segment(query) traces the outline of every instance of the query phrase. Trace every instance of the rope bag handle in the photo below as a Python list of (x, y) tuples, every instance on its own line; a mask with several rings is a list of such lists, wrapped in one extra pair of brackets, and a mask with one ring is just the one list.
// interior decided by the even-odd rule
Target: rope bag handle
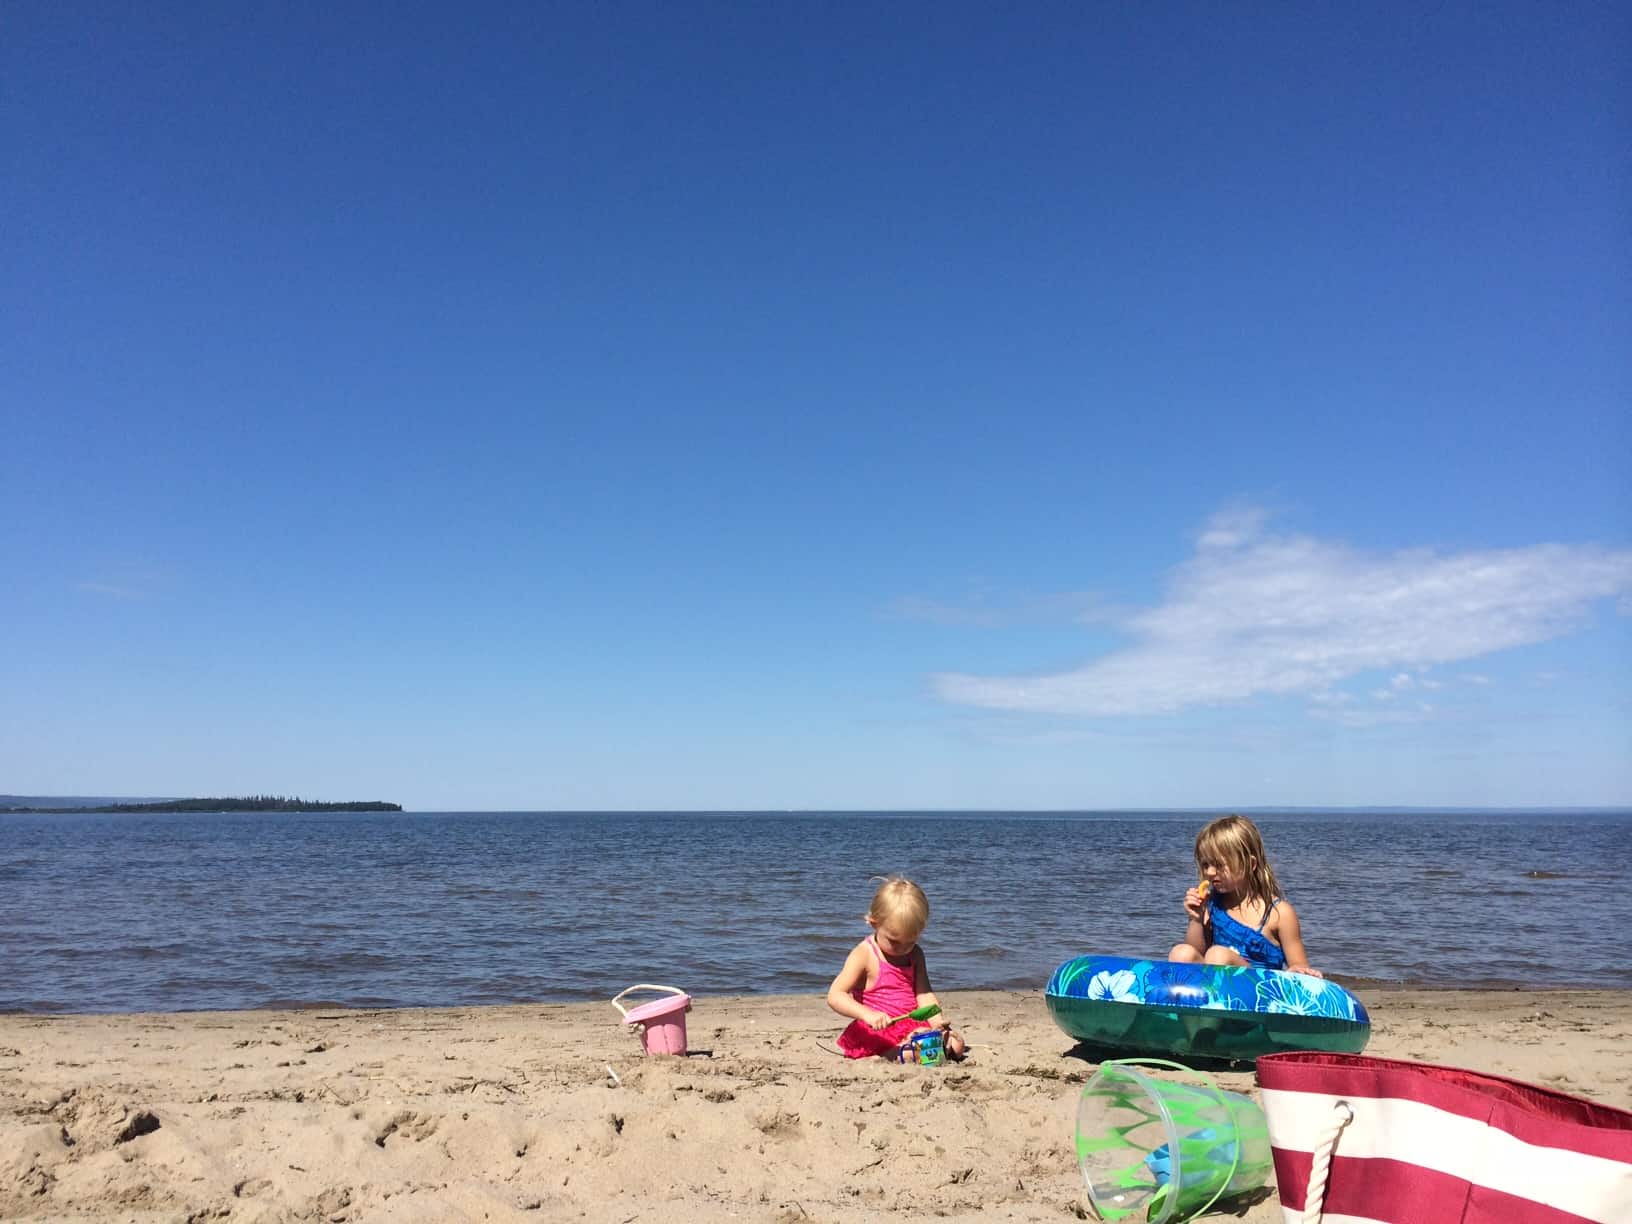
[(1321, 1224), (1332, 1155), (1341, 1132), (1354, 1118), (1353, 1108), (1346, 1101), (1340, 1100), (1334, 1103), (1331, 1119), (1322, 1130), (1314, 1148), (1304, 1212), (1300, 1224)]

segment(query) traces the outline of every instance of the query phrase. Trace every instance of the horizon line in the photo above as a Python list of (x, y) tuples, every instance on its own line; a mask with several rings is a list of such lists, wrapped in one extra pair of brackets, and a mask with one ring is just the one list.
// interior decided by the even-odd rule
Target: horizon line
[(1023, 814), (1159, 814), (1250, 813), (1272, 814), (1361, 812), (1562, 814), (1567, 813), (1632, 814), (1632, 804), (1490, 805), (1428, 805), (1370, 804), (1317, 805), (1244, 805), (1065, 807), (802, 807), (770, 808), (716, 806), (689, 808), (658, 807), (626, 808), (489, 808), (403, 807), (403, 813), (586, 815), (776, 815), (959, 814), (982, 815)]
[[(1565, 813), (1632, 814), (1632, 803), (1516, 805), (1444, 804), (1346, 804), (1280, 804), (1136, 805), (1041, 807), (999, 806), (961, 807), (932, 806), (918, 807), (843, 806), (799, 807), (758, 807), (719, 805), (692, 807), (461, 807), (400, 805), (400, 813), (581, 815), (780, 815), (955, 814), (982, 815), (1027, 814), (1195, 814), (1450, 813), (1561, 814)], [(65, 803), (93, 799), (101, 803), (182, 802), (187, 796), (158, 797), (47, 795), (0, 792), (0, 804), (8, 800), (46, 800)]]

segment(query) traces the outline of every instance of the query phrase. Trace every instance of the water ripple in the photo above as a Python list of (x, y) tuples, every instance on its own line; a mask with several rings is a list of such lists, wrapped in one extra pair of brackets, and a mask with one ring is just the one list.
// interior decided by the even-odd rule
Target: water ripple
[[(278, 1006), (371, 1007), (608, 998), (633, 982), (664, 981), (698, 993), (821, 992), (864, 927), (873, 876), (900, 870), (923, 882), (933, 918), (923, 940), (938, 988), (1038, 987), (1060, 960), (1088, 951), (1158, 956), (1181, 936), (1192, 837), (1202, 818), (1189, 814), (713, 814), (458, 814), (184, 815), (142, 818), (90, 815), (0, 815), (6, 905), (0, 911), (0, 1011), (150, 1011)], [(1299, 909), (1315, 964), (1346, 978), (1453, 985), (1524, 979), (1539, 984), (1632, 987), (1632, 973), (1611, 927), (1578, 920), (1619, 886), (1612, 865), (1632, 860), (1632, 819), (1625, 815), (1348, 815), (1261, 818), (1274, 864)], [(980, 855), (948, 852), (949, 821), (960, 845), (980, 845)], [(1535, 954), (1556, 947), (1570, 953), (1549, 965)]]

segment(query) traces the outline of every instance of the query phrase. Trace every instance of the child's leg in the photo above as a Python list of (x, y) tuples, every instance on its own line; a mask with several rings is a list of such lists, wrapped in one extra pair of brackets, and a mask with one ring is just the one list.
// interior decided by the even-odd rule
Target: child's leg
[(1202, 963), (1202, 956), (1190, 944), (1182, 942), (1173, 946), (1167, 958), (1170, 962), (1189, 963)]
[(1250, 963), (1233, 949), (1215, 944), (1208, 949), (1203, 960), (1207, 965), (1245, 967)]

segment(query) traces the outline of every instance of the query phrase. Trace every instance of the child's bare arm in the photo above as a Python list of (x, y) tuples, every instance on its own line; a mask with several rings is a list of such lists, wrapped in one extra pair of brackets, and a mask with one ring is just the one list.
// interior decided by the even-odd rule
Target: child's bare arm
[(1288, 959), (1286, 968), (1290, 971), (1319, 977), (1324, 975), (1309, 965), (1309, 959), (1301, 934), (1301, 925), (1295, 910), (1289, 902), (1283, 901), (1275, 909), (1275, 928), (1273, 932)]
[(857, 945), (848, 956), (845, 964), (830, 986), (827, 995), (828, 1006), (840, 1015), (853, 1020), (858, 1020), (874, 1029), (887, 1027), (890, 1017), (876, 1009), (865, 1006), (854, 995), (865, 986), (872, 955), (866, 944)]
[(1207, 882), (1187, 890), (1184, 903), (1188, 921), (1184, 942), (1201, 955), (1205, 955), (1208, 947), (1207, 932), (1207, 911), (1206, 898), (1210, 890)]
[[(929, 1005), (941, 1006), (930, 982), (926, 960), (921, 948), (914, 948), (915, 982), (919, 988), (916, 992), (916, 1001), (919, 1008)], [(947, 1028), (950, 1024), (943, 1006), (941, 1011), (923, 1022), (934, 1027)]]

